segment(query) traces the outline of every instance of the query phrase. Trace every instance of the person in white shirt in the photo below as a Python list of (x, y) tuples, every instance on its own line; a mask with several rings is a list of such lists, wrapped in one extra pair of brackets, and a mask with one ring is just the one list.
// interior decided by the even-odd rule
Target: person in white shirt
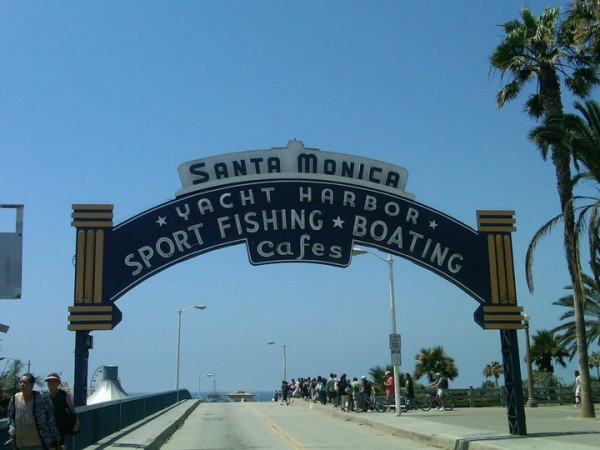
[(580, 408), (581, 404), (581, 379), (579, 371), (576, 370), (574, 373), (575, 375), (575, 382), (574, 386), (575, 392), (575, 406)]

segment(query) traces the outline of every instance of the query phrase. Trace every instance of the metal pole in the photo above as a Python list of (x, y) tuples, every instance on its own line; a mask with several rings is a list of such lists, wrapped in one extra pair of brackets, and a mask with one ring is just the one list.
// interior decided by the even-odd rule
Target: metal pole
[(284, 380), (288, 381), (287, 380), (287, 361), (286, 348), (286, 344), (282, 344), (283, 346), (283, 355), (284, 373)]
[(185, 308), (180, 308), (178, 312), (178, 333), (177, 340), (176, 363), (176, 398), (179, 402), (179, 391), (180, 359), (180, 352), (181, 330), (181, 326), (182, 320), (181, 318), (183, 313), (193, 308), (197, 309), (202, 310), (206, 309), (206, 305), (202, 304), (194, 305)]
[(88, 370), (89, 348), (88, 342), (90, 332), (88, 331), (77, 330), (75, 333), (75, 348), (74, 371), (74, 389), (73, 394), (74, 406), (82, 406), (86, 404), (87, 398), (87, 390), (88, 386), (87, 381)]
[[(392, 330), (392, 334), (397, 334), (396, 319), (395, 302), (394, 285), (393, 268), (393, 264), (394, 260), (390, 253), (387, 260), (389, 268), (389, 281), (390, 291), (391, 313)], [(393, 367), (395, 399), (395, 416), (401, 416), (400, 396), (399, 375), (400, 366), (394, 365)]]
[(528, 379), (527, 383), (528, 395), (527, 407), (537, 407), (537, 403), (534, 397), (533, 372), (531, 362), (530, 349), (530, 345), (529, 322), (529, 316), (525, 314), (525, 320), (526, 348), (527, 372)]
[(182, 314), (183, 310), (180, 308), (178, 312), (178, 334), (177, 339), (176, 362), (176, 397), (177, 403), (179, 400), (179, 386), (180, 364), (180, 351), (181, 329), (181, 322)]

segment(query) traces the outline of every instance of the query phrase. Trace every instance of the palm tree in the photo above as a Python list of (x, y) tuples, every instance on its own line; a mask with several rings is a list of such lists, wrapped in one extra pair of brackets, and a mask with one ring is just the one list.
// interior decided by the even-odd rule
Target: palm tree
[(583, 53), (591, 58), (597, 63), (600, 62), (600, 2), (596, 1), (580, 0), (576, 0), (567, 12), (567, 17), (564, 23), (564, 34), (567, 41), (583, 47)]
[(23, 373), (24, 367), (23, 363), (17, 359), (13, 359), (10, 364), (0, 375), (0, 399), (5, 397), (9, 397), (19, 391), (19, 384), (18, 386), (19, 375)]
[[(538, 18), (527, 8), (523, 8), (520, 19), (515, 19), (504, 24), (505, 35), (499, 46), (494, 50), (490, 58), (491, 66), (500, 71), (502, 75), (511, 74), (511, 79), (500, 91), (497, 96), (497, 103), (500, 108), (507, 102), (516, 98), (528, 81), (537, 80), (537, 90), (527, 98), (524, 109), (534, 118), (563, 118), (563, 107), (561, 93), (561, 81), (577, 96), (586, 97), (590, 92), (593, 85), (598, 83), (597, 67), (585, 58), (578, 58), (573, 42), (565, 39), (559, 26), (560, 9), (547, 7)], [(583, 303), (584, 299), (577, 236), (575, 232), (575, 221), (571, 203), (573, 197), (571, 179), (570, 154), (558, 146), (550, 145), (542, 155), (545, 160), (549, 153), (555, 169), (560, 206), (560, 210), (564, 215), (564, 242), (569, 273), (573, 287), (575, 300), (574, 304), (577, 335), (577, 344), (582, 381), (582, 416), (587, 417), (595, 417), (590, 381), (583, 313)], [(533, 246), (527, 256), (526, 270), (529, 289), (533, 292), (533, 281), (531, 273), (531, 266), (533, 259)]]
[[(586, 336), (588, 346), (595, 341), (600, 338), (600, 292), (597, 281), (588, 275), (582, 274), (585, 286), (586, 298), (585, 310)], [(569, 308), (560, 318), (561, 321), (570, 320), (552, 329), (562, 345), (566, 348), (569, 354), (571, 360), (574, 356), (577, 349), (577, 345), (575, 327), (575, 322), (572, 320), (574, 315), (573, 306), (573, 295), (567, 295), (554, 302), (552, 304)], [(565, 289), (572, 289), (568, 285)]]
[[(384, 372), (389, 371), (393, 373), (393, 365), (388, 365), (384, 367), (378, 365), (368, 370), (371, 377), (375, 385), (377, 386), (378, 392), (384, 391), (384, 386), (386, 378)], [(404, 378), (404, 374), (399, 373), (399, 385), (404, 386), (405, 379)]]
[(496, 361), (492, 361), (491, 363), (486, 365), (483, 370), (483, 374), (486, 378), (486, 379), (493, 376), (495, 381), (495, 386), (498, 387), (498, 381), (499, 377), (503, 374), (503, 365)]
[[(542, 152), (547, 152), (550, 146), (559, 147), (572, 155), (574, 164), (578, 171), (571, 184), (575, 186), (583, 181), (590, 181), (600, 188), (600, 105), (595, 101), (591, 100), (584, 103), (575, 102), (575, 108), (580, 114), (566, 114), (560, 118), (549, 118), (541, 125), (533, 129), (529, 134), (530, 140), (538, 146)], [(600, 201), (599, 197), (579, 196), (574, 196), (570, 203), (574, 210), (578, 212), (578, 218), (575, 231), (578, 235), (587, 227), (590, 253), (594, 262), (594, 255), (600, 254), (600, 236), (598, 232), (600, 225)], [(530, 245), (530, 251), (532, 251), (540, 237), (547, 233), (559, 222), (563, 220), (563, 214), (559, 214), (540, 229)], [(590, 265), (597, 281), (600, 280), (600, 264), (594, 263)], [(592, 202), (582, 205), (576, 205), (582, 202)]]
[(458, 376), (458, 370), (456, 367), (454, 359), (447, 355), (442, 346), (438, 346), (430, 348), (422, 348), (419, 354), (414, 357), (417, 361), (415, 366), (414, 377), (417, 380), (426, 374), (430, 383), (435, 379), (435, 373), (439, 372), (441, 373), (450, 380), (452, 380)]
[(590, 364), (591, 366), (596, 368), (597, 372), (597, 380), (600, 381), (600, 352), (595, 352), (590, 355)]
[(563, 359), (569, 356), (569, 352), (566, 349), (555, 336), (553, 332), (548, 330), (539, 330), (536, 335), (533, 335), (530, 354), (532, 362), (536, 365), (540, 371), (543, 371), (554, 374), (554, 362), (562, 366), (562, 367), (566, 367), (566, 363)]

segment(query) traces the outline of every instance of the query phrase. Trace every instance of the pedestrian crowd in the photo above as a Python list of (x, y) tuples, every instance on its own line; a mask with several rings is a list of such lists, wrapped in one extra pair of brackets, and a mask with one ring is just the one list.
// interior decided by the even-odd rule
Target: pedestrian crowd
[[(390, 371), (386, 371), (383, 386), (384, 392), (379, 392), (377, 385), (364, 376), (359, 378), (353, 377), (351, 381), (345, 373), (340, 376), (332, 372), (327, 379), (322, 376), (294, 379), (289, 382), (283, 379), (280, 391), (276, 391), (272, 400), (288, 406), (292, 398), (300, 398), (305, 401), (309, 401), (325, 405), (329, 404), (344, 411), (362, 412), (376, 408), (376, 397), (385, 394), (385, 401), (382, 406), (387, 409), (395, 405), (395, 389), (394, 376)], [(413, 408), (415, 394), (412, 376), (407, 372), (404, 377), (405, 381), (401, 393), (401, 407), (405, 410)], [(445, 391), (448, 387), (448, 379), (438, 372), (429, 387), (435, 389), (435, 398), (438, 410), (443, 411), (442, 401)]]
[[(300, 398), (305, 401), (309, 401), (325, 405), (329, 404), (344, 411), (353, 411), (360, 412), (372, 409), (373, 404), (370, 400), (380, 393), (378, 387), (365, 376), (349, 378), (346, 374), (338, 375), (332, 372), (328, 378), (322, 376), (294, 379), (290, 381), (282, 380), (281, 389), (275, 391), (273, 401), (288, 405), (292, 398)], [(390, 371), (385, 371), (385, 383), (384, 383), (386, 402), (389, 405), (394, 403), (395, 389), (393, 376)], [(406, 399), (414, 398), (414, 390), (411, 377), (408, 373), (406, 377), (405, 394)]]

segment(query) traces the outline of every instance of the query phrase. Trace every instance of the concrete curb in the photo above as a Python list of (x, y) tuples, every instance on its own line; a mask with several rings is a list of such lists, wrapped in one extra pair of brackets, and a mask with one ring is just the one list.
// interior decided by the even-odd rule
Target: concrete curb
[(108, 436), (91, 446), (86, 447), (86, 450), (95, 450), (131, 448), (153, 450), (158, 450), (181, 426), (187, 418), (196, 408), (201, 402), (194, 400), (184, 400), (166, 410), (160, 411), (134, 424)]

